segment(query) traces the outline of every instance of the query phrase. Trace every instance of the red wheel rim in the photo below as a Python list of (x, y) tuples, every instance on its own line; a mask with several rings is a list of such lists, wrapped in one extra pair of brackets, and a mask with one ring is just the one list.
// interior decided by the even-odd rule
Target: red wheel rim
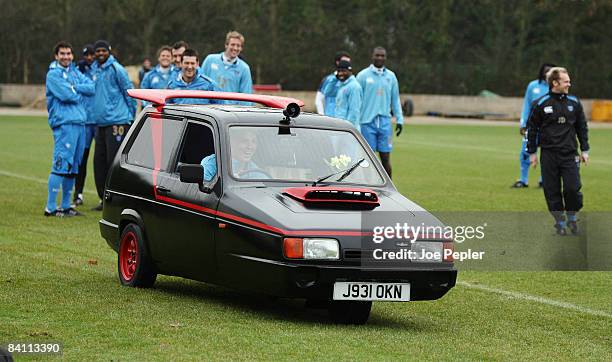
[(128, 232), (121, 241), (120, 258), (120, 271), (124, 280), (128, 282), (132, 280), (136, 271), (138, 260), (138, 247), (136, 235), (132, 232)]

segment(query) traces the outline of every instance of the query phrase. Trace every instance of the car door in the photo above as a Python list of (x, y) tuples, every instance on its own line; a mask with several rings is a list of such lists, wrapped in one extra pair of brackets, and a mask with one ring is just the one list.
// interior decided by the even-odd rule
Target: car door
[(216, 213), (222, 189), (219, 181), (211, 193), (202, 192), (197, 184), (181, 182), (177, 169), (178, 163), (199, 164), (203, 158), (213, 153), (218, 154), (217, 137), (214, 122), (210, 120), (187, 120), (186, 125), (170, 166), (164, 171), (158, 174), (156, 187), (157, 199), (160, 203), (157, 211), (160, 222), (157, 228), (160, 252), (163, 256), (162, 265), (169, 273), (203, 281), (213, 281), (215, 266), (215, 231), (218, 227)]
[[(129, 139), (121, 158), (121, 166), (115, 170), (111, 176), (114, 184), (121, 185), (120, 192), (113, 196), (111, 201), (107, 199), (105, 207), (112, 207), (116, 204), (119, 208), (117, 214), (129, 210), (137, 215), (145, 237), (150, 255), (155, 265), (159, 266), (162, 256), (160, 252), (158, 236), (158, 226), (160, 222), (157, 210), (157, 206), (159, 202), (156, 198), (155, 184), (160, 170), (166, 169), (168, 165), (167, 156), (162, 160), (163, 151), (167, 148), (173, 148), (168, 144), (172, 134), (175, 139), (174, 142), (178, 144), (181, 130), (185, 123), (181, 118), (174, 118), (156, 113), (150, 113), (145, 115), (139, 123), (135, 125), (133, 136)], [(166, 145), (162, 141), (162, 134), (166, 134)]]

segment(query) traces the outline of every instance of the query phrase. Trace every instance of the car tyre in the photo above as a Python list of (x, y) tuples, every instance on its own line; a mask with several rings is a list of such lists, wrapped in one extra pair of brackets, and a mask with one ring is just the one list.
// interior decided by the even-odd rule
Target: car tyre
[(118, 271), (119, 279), (122, 285), (133, 287), (148, 288), (152, 286), (155, 282), (157, 274), (149, 257), (145, 245), (145, 239), (141, 228), (137, 225), (132, 223), (127, 225), (123, 230), (121, 234), (118, 256)]
[(11, 353), (6, 350), (2, 347), (0, 347), (0, 362), (13, 362), (14, 360)]
[(368, 321), (371, 309), (372, 303), (371, 301), (331, 301), (329, 307), (329, 312), (332, 319), (335, 323), (344, 324), (348, 324), (363, 325)]

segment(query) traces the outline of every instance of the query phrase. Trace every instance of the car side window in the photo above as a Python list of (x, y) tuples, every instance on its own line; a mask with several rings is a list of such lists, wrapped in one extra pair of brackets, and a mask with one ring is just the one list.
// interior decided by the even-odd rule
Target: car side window
[(151, 119), (147, 117), (144, 121), (140, 129), (126, 155), (126, 162), (129, 164), (143, 167), (153, 169), (155, 165), (153, 151), (153, 143), (152, 134)]
[(164, 118), (163, 123), (163, 129), (161, 137), (162, 141), (161, 164), (161, 171), (171, 171), (171, 163), (173, 159), (174, 152), (179, 142), (185, 122), (181, 119), (168, 119)]
[(160, 171), (164, 171), (168, 169), (173, 155), (173, 151), (180, 137), (184, 122), (179, 119), (157, 117), (154, 115), (145, 119), (129, 149), (126, 154), (126, 163), (133, 165), (151, 169), (155, 169), (158, 162)]
[(200, 164), (203, 158), (204, 158), (215, 153), (214, 140), (213, 131), (211, 127), (204, 124), (192, 122), (188, 122), (180, 154), (177, 160), (181, 163), (192, 164)]

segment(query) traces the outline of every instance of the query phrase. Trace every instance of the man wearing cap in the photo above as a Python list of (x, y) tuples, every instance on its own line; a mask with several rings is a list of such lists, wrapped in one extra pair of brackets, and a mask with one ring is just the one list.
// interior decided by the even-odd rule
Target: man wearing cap
[(85, 44), (82, 49), (82, 55), (81, 59), (77, 64), (78, 70), (83, 74), (87, 76), (91, 79), (92, 77), (88, 75), (92, 74), (92, 65), (95, 59), (95, 51), (92, 44)]
[[(171, 79), (168, 85), (168, 89), (193, 90), (216, 91), (220, 90), (212, 79), (202, 74), (199, 68), (199, 59), (197, 51), (193, 49), (186, 49), (181, 56), (181, 70), (174, 79)], [(223, 103), (222, 101), (192, 98), (177, 98), (172, 101), (181, 104), (210, 104)]]
[[(328, 116), (334, 117), (335, 111), (335, 103), (337, 87), (336, 86), (338, 80), (336, 76), (336, 71), (335, 71), (323, 78), (317, 92), (315, 102), (317, 113)], [(341, 60), (351, 61), (350, 55), (344, 51), (340, 51), (336, 54), (335, 61), (336, 68)]]
[[(221, 91), (229, 92), (248, 93), (252, 93), (252, 82), (250, 68), (248, 64), (238, 57), (243, 49), (244, 43), (244, 36), (236, 31), (231, 31), (226, 34), (225, 47), (225, 52), (211, 54), (206, 57), (201, 68), (202, 73), (216, 82)], [(248, 102), (230, 101), (225, 102), (229, 104), (249, 104)]]
[(391, 126), (391, 110), (396, 120), (396, 137), (401, 134), (403, 127), (403, 116), (400, 102), (398, 81), (394, 73), (384, 66), (386, 58), (386, 50), (381, 47), (375, 47), (372, 54), (372, 64), (358, 73), (357, 78), (363, 90), (363, 102), (361, 114), (361, 132), (374, 152), (379, 152), (381, 162), (390, 178), (392, 174), (390, 159), (390, 153), (392, 149), (393, 132)]
[(342, 60), (338, 63), (335, 77), (337, 78), (336, 86), (335, 108), (334, 112), (336, 117), (349, 121), (357, 130), (360, 130), (360, 115), (362, 104), (362, 89), (352, 72), (352, 67), (350, 61)]
[[(73, 199), (73, 204), (77, 206), (82, 205), (84, 200), (83, 193), (87, 170), (87, 163), (91, 145), (94, 138), (97, 127), (96, 123), (93, 117), (93, 111), (94, 94), (89, 95), (82, 95), (87, 115), (85, 122), (85, 133), (84, 150), (75, 184), (75, 189)], [(92, 44), (86, 44), (82, 50), (82, 57), (77, 66), (79, 71), (85, 76), (93, 82), (94, 78), (92, 66), (93, 65), (95, 52)]]
[[(94, 85), (72, 65), (73, 57), (72, 45), (63, 41), (56, 44), (54, 51), (55, 60), (50, 64), (46, 79), (46, 93), (48, 116), (48, 121), (53, 133), (54, 145), (53, 161), (50, 175), (48, 181), (48, 198), (44, 212), (44, 216), (53, 216), (68, 217), (80, 215), (70, 204), (72, 191), (83, 153), (85, 132), (84, 126), (87, 116), (83, 100), (83, 95), (92, 95), (94, 91)], [(62, 195), (60, 208), (57, 207), (56, 200), (61, 187)]]
[[(118, 63), (111, 53), (110, 44), (104, 40), (98, 40), (94, 45), (96, 61), (93, 66), (94, 71), (96, 95), (94, 99), (93, 116), (98, 126), (95, 138), (96, 146), (94, 156), (94, 174), (98, 196), (102, 200), (107, 176), (108, 171), (118, 149), (125, 136), (134, 117), (136, 109), (136, 101), (127, 94), (127, 90), (134, 88), (124, 67)], [(94, 210), (102, 210), (102, 201), (100, 203)]]

